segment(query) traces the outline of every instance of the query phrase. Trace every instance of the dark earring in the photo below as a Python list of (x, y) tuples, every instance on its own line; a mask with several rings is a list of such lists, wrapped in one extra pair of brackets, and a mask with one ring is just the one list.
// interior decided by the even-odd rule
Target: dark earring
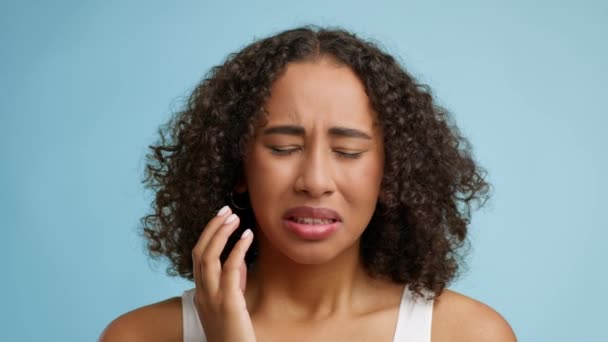
[(231, 192), (230, 195), (230, 201), (233, 207), (239, 210), (243, 210), (250, 209), (247, 207), (242, 207), (236, 204), (233, 197), (233, 192)]

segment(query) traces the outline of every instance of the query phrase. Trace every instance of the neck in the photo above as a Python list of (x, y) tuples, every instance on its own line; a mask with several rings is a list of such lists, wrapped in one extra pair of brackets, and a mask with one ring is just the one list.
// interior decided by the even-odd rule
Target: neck
[(250, 295), (252, 306), (251, 310), (259, 312), (263, 311), (269, 314), (272, 308), (281, 308), (280, 312), (285, 315), (302, 318), (321, 318), (347, 311), (353, 307), (357, 292), (361, 287), (369, 282), (369, 277), (363, 268), (359, 253), (359, 242), (327, 262), (320, 264), (298, 264), (280, 252), (270, 247), (267, 241), (260, 241), (260, 251), (254, 268), (248, 278), (248, 291)]

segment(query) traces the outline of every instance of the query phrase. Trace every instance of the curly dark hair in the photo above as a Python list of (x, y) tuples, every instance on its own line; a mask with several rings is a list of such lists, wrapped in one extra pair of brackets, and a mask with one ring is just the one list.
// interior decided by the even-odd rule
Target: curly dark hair
[[(212, 68), (192, 93), (184, 110), (177, 113), (159, 129), (160, 137), (147, 156), (144, 184), (155, 192), (153, 213), (141, 219), (150, 257), (167, 257), (171, 263), (166, 273), (193, 280), (192, 250), (205, 226), (221, 207), (230, 201), (236, 182), (242, 175), (246, 149), (260, 115), (265, 115), (264, 105), (270, 94), (271, 85), (284, 71), (288, 63), (318, 60), (324, 56), (352, 69), (363, 83), (384, 132), (385, 163), (380, 197), (372, 218), (361, 239), (361, 256), (367, 271), (373, 276), (382, 276), (406, 285), (419, 296), (426, 292), (429, 298), (438, 296), (455, 276), (462, 263), (472, 205), (482, 206), (489, 197), (490, 184), (485, 181), (486, 171), (478, 166), (472, 157), (471, 146), (455, 125), (448, 111), (434, 103), (429, 87), (419, 83), (390, 55), (382, 51), (377, 45), (341, 28), (322, 28), (315, 26), (304, 26), (261, 39), (228, 56), (223, 64)], [(255, 218), (251, 209), (235, 210), (241, 218), (241, 231), (247, 227), (255, 227)], [(255, 263), (258, 246), (254, 243), (245, 257), (249, 267)], [(227, 245), (221, 257), (223, 262), (239, 236), (238, 231)]]

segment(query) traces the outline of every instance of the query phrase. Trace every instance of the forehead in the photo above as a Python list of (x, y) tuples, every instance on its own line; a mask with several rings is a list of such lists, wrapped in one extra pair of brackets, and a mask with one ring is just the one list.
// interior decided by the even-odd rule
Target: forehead
[(272, 84), (270, 97), (267, 101), (265, 108), (268, 113), (267, 118), (269, 122), (297, 123), (302, 124), (325, 122), (329, 124), (346, 123), (357, 125), (372, 126), (377, 118), (373, 110), (363, 84), (354, 72), (347, 66), (339, 65), (327, 58), (322, 58), (316, 61), (294, 63), (288, 64), (283, 74)]

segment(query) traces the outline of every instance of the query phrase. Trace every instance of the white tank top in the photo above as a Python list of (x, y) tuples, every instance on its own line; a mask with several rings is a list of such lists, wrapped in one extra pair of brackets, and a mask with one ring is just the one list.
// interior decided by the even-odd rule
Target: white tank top
[[(393, 342), (431, 342), (431, 326), (432, 320), (433, 300), (428, 300), (418, 297), (414, 297), (412, 293), (406, 286), (402, 296), (398, 314), (397, 324), (394, 334)], [(206, 340), (194, 302), (194, 288), (184, 292), (182, 296), (183, 338), (183, 342), (206, 342)]]

